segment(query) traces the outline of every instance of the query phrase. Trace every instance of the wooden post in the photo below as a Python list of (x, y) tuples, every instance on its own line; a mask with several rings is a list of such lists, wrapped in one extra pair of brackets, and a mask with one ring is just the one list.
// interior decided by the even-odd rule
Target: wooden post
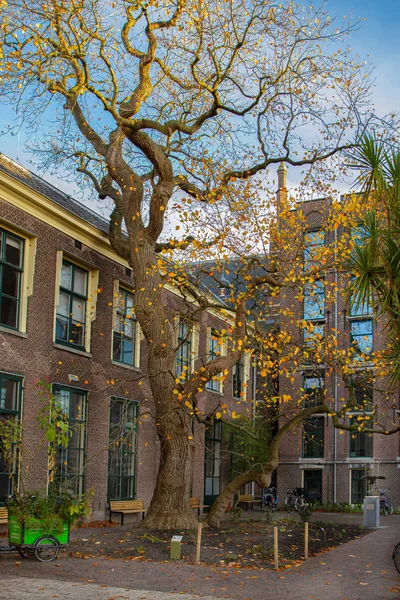
[(202, 536), (202, 523), (200, 522), (198, 523), (197, 540), (196, 549), (195, 564), (198, 565), (200, 561), (201, 538)]
[(305, 521), (304, 543), (304, 554), (305, 560), (308, 560), (308, 551), (309, 531), (309, 523)]
[(275, 568), (277, 571), (279, 567), (278, 556), (278, 529), (275, 525), (274, 530), (274, 560)]

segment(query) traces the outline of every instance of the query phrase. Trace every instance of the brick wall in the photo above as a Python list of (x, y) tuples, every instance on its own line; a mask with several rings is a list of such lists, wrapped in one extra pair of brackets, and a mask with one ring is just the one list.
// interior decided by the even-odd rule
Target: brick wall
[[(93, 503), (94, 516), (103, 518), (106, 503), (108, 462), (109, 406), (111, 396), (125, 396), (140, 403), (140, 414), (138, 431), (136, 496), (143, 499), (147, 507), (151, 499), (157, 475), (159, 445), (153, 420), (143, 414), (154, 409), (147, 380), (140, 386), (136, 380), (145, 373), (147, 353), (145, 340), (141, 342), (141, 371), (113, 364), (111, 360), (113, 283), (115, 279), (132, 286), (134, 281), (125, 273), (125, 267), (84, 246), (80, 250), (74, 247), (74, 231), (68, 236), (31, 215), (0, 199), (0, 216), (3, 221), (1, 226), (6, 228), (8, 222), (18, 228), (31, 232), (37, 239), (33, 293), (28, 301), (27, 334), (23, 337), (0, 328), (0, 371), (21, 374), (24, 378), (22, 417), (23, 433), (21, 479), (25, 488), (45, 487), (47, 471), (47, 449), (42, 440), (43, 436), (36, 419), (40, 404), (33, 381), (39, 377), (49, 377), (51, 382), (83, 389), (88, 393), (87, 448), (86, 488), (93, 487), (95, 491)], [(96, 318), (91, 325), (91, 356), (55, 347), (53, 340), (55, 288), (56, 284), (56, 254), (60, 249), (81, 263), (90, 265), (99, 271), (99, 292), (97, 296)], [(204, 461), (204, 426), (194, 424), (192, 494), (203, 499)], [(199, 407), (207, 414), (212, 413), (220, 402), (233, 403), (231, 374), (225, 383), (223, 394), (206, 391), (199, 395)], [(205, 312), (200, 319), (200, 356), (206, 356), (206, 327), (223, 328), (223, 322)], [(164, 302), (171, 314), (181, 308), (181, 299), (169, 292), (164, 292)], [(75, 382), (69, 383), (69, 375), (74, 375)], [(251, 388), (249, 384), (248, 395), (250, 399)], [(110, 379), (118, 383), (110, 385)]]

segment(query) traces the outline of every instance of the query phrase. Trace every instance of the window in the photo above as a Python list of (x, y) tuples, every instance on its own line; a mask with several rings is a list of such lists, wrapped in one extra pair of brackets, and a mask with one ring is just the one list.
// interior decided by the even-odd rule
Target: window
[(311, 408), (323, 403), (324, 401), (324, 379), (323, 375), (314, 374), (313, 372), (309, 374), (303, 375), (303, 408)]
[(211, 505), (220, 492), (221, 451), (222, 428), (222, 424), (220, 421), (213, 419), (208, 427), (206, 425), (205, 436), (205, 493), (204, 504)]
[[(373, 453), (373, 434), (369, 434), (362, 431), (350, 431), (349, 454), (350, 457), (372, 457)], [(364, 417), (360, 415), (358, 418), (355, 414), (350, 420), (350, 424), (352, 425), (363, 422), (357, 420)]]
[(363, 469), (351, 469), (351, 504), (361, 504), (367, 494), (368, 488), (368, 483), (365, 477), (368, 473)]
[(85, 333), (86, 311), (88, 288), (88, 272), (80, 267), (63, 259), (62, 263), (58, 305), (56, 311), (56, 341), (80, 349), (84, 349), (85, 345)]
[(325, 331), (325, 323), (309, 323), (307, 328), (304, 331), (304, 344), (308, 349), (315, 348), (316, 344), (320, 343), (324, 339)]
[(58, 405), (62, 412), (64, 420), (68, 425), (70, 432), (70, 439), (67, 447), (58, 447), (56, 454), (56, 478), (58, 483), (68, 480), (72, 481), (74, 493), (79, 496), (83, 493), (84, 487), (85, 454), (86, 434), (87, 404), (87, 393), (73, 388), (54, 386), (54, 394)]
[(245, 371), (243, 359), (242, 357), (239, 362), (234, 365), (233, 370), (233, 397), (240, 399), (244, 397), (245, 391), (244, 383), (245, 375)]
[(368, 319), (366, 320), (354, 320), (350, 322), (350, 338), (351, 344), (355, 351), (357, 360), (367, 359), (370, 354), (371, 354), (373, 345), (373, 332), (372, 319)]
[(304, 345), (303, 350), (303, 357), (306, 364), (317, 363), (320, 352), (323, 348), (325, 335), (325, 324), (321, 322), (309, 322), (303, 331), (303, 341)]
[(18, 447), (17, 442), (15, 438), (20, 419), (20, 411), (22, 379), (16, 376), (0, 373), (0, 421), (7, 426), (5, 430), (8, 439), (4, 442), (9, 446), (8, 456), (0, 451), (0, 504), (12, 495), (17, 486)]
[(307, 501), (316, 502), (322, 501), (322, 469), (305, 469), (303, 473), (304, 473), (304, 483), (305, 497)]
[(119, 287), (118, 294), (118, 298), (116, 307), (115, 324), (113, 334), (113, 360), (120, 363), (131, 366), (138, 366), (139, 358), (136, 351), (137, 341), (137, 322), (134, 313), (134, 298), (133, 293)]
[(349, 390), (350, 395), (353, 395), (353, 404), (358, 407), (365, 410), (372, 410), (373, 406), (373, 388), (372, 375), (365, 371), (366, 372), (357, 373), (352, 377), (351, 386)]
[(367, 298), (358, 301), (353, 297), (350, 304), (350, 317), (357, 317), (369, 315), (372, 315), (373, 313), (371, 301)]
[(304, 287), (304, 320), (323, 320), (325, 316), (325, 297), (324, 280), (319, 279), (312, 283), (307, 283)]
[(183, 380), (187, 378), (191, 371), (192, 361), (192, 331), (185, 320), (179, 316), (177, 340), (178, 345), (176, 359), (176, 375)]
[(321, 251), (324, 246), (325, 242), (325, 235), (324, 231), (319, 230), (317, 231), (312, 231), (304, 233), (304, 270), (309, 270), (316, 267), (320, 266)]
[[(220, 332), (211, 328), (207, 328), (209, 333), (207, 342), (208, 344), (208, 361), (212, 361), (222, 354), (222, 340)], [(216, 379), (212, 379), (206, 383), (206, 389), (217, 392), (221, 393), (222, 389), (222, 382)]]
[(318, 417), (316, 418), (311, 418), (304, 421), (303, 426), (303, 449), (302, 454), (303, 458), (324, 458), (324, 417)]
[(124, 398), (111, 398), (110, 409), (109, 442), (109, 462), (108, 485), (108, 501), (113, 500), (135, 499), (136, 469), (137, 424), (138, 408), (138, 403)]
[(6, 230), (0, 229), (0, 325), (14, 329), (18, 329), (19, 323), (21, 292), (21, 281), (23, 270), (23, 262), (24, 240)]

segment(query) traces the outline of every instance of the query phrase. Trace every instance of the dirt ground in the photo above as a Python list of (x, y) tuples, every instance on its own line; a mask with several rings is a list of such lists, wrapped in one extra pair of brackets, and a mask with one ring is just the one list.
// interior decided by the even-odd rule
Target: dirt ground
[[(228, 566), (242, 568), (273, 568), (273, 526), (278, 526), (280, 564), (290, 566), (304, 558), (304, 524), (288, 517), (270, 524), (261, 521), (225, 522), (221, 530), (204, 529), (202, 534), (201, 563), (213, 566)], [(102, 523), (97, 523), (96, 527), (87, 527), (72, 532), (70, 544), (66, 552), (72, 557), (85, 558), (106, 557), (113, 559), (125, 559), (139, 561), (162, 561), (169, 560), (171, 535), (183, 535), (181, 557), (186, 562), (194, 562), (197, 531), (147, 531), (138, 527), (124, 526), (101, 527)], [(315, 555), (365, 535), (369, 532), (356, 525), (319, 522), (309, 523), (309, 556)]]

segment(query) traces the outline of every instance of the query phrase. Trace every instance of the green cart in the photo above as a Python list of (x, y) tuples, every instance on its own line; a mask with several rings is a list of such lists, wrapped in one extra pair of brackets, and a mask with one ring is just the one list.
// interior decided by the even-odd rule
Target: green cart
[(40, 528), (29, 528), (23, 523), (18, 522), (14, 516), (10, 514), (9, 519), (9, 547), (3, 547), (4, 551), (12, 552), (16, 550), (22, 557), (27, 558), (33, 556), (39, 561), (44, 562), (49, 562), (57, 558), (60, 550), (68, 544), (69, 538), (69, 525), (64, 523), (61, 531), (46, 531)]

